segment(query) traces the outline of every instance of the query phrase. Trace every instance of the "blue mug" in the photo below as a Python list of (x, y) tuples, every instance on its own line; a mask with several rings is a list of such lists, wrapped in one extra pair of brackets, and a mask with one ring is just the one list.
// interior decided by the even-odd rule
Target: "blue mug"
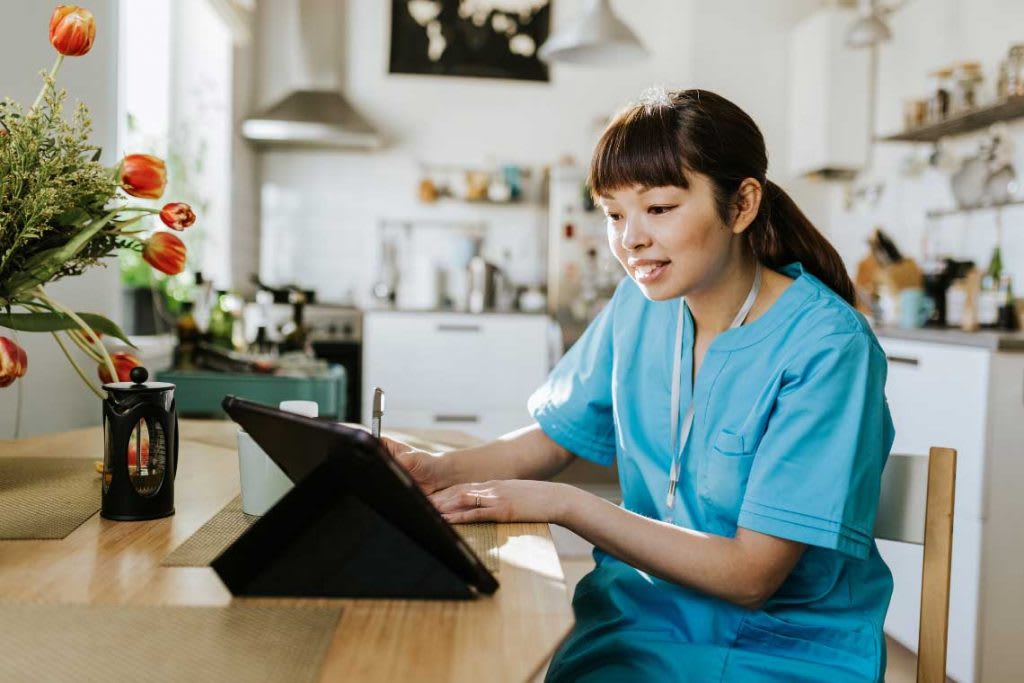
[(921, 288), (911, 288), (900, 291), (899, 308), (899, 324), (901, 328), (910, 329), (923, 327), (934, 312), (935, 308), (934, 300), (927, 296)]

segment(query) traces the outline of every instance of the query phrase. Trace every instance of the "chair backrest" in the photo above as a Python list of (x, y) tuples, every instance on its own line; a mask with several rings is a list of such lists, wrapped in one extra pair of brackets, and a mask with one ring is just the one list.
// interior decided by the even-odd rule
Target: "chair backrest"
[(949, 596), (956, 461), (956, 450), (932, 447), (928, 456), (890, 454), (883, 474), (879, 507), (874, 534), (877, 538), (923, 545), (923, 558), (917, 677), (917, 683), (945, 683)]

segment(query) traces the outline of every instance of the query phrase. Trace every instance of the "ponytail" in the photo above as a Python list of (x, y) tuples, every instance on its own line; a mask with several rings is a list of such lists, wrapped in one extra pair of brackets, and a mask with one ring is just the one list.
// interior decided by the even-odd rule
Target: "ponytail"
[(749, 244), (756, 258), (764, 265), (775, 268), (797, 261), (810, 273), (852, 305), (855, 303), (855, 289), (841, 258), (833, 246), (812, 223), (787, 193), (775, 183), (769, 180), (765, 184), (765, 190), (758, 216), (754, 224), (746, 231)]

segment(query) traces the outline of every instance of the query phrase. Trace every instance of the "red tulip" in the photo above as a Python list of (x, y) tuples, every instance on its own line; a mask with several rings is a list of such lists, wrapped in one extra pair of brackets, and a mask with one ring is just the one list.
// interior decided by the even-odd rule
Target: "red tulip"
[(156, 232), (145, 242), (142, 254), (144, 259), (154, 268), (169, 275), (176, 275), (184, 270), (186, 257), (186, 249), (184, 243), (176, 236), (168, 232)]
[(27, 355), (24, 350), (12, 340), (6, 337), (0, 336), (0, 388), (7, 387), (27, 372)]
[[(137, 463), (137, 452), (135, 440), (133, 434), (129, 441), (127, 452), (127, 459), (129, 467), (136, 467)], [(149, 459), (150, 449), (148, 439), (144, 437), (141, 442), (141, 463), (142, 467), (147, 467), (149, 463)]]
[(86, 9), (75, 6), (59, 5), (52, 14), (49, 27), (50, 42), (59, 53), (66, 56), (82, 56), (89, 52), (94, 42), (96, 29), (93, 15)]
[[(138, 358), (131, 354), (126, 352), (117, 352), (110, 355), (118, 376), (116, 381), (125, 382), (131, 381), (130, 374), (132, 368), (143, 364)], [(114, 382), (105, 363), (98, 363), (98, 375), (100, 379), (104, 384)]]
[(123, 162), (121, 181), (122, 188), (132, 196), (149, 199), (157, 199), (162, 196), (166, 185), (166, 169), (164, 161), (155, 156), (143, 154), (131, 154), (125, 156)]
[(178, 202), (166, 204), (160, 212), (160, 217), (164, 224), (168, 227), (175, 230), (181, 231), (193, 225), (196, 219), (196, 216), (191, 207), (185, 203)]

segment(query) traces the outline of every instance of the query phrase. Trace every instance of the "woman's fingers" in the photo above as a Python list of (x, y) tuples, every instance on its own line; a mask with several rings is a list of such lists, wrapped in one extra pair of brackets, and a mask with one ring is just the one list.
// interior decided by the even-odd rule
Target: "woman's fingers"
[(386, 436), (382, 436), (381, 439), (390, 454), (394, 456), (414, 450), (412, 446)]
[(492, 506), (497, 499), (497, 494), (494, 487), (480, 484), (460, 484), (433, 494), (429, 497), (432, 503), (442, 513), (487, 507)]
[(481, 507), (460, 511), (441, 514), (448, 523), (453, 524), (498, 521), (498, 516), (495, 508), (489, 508)]

